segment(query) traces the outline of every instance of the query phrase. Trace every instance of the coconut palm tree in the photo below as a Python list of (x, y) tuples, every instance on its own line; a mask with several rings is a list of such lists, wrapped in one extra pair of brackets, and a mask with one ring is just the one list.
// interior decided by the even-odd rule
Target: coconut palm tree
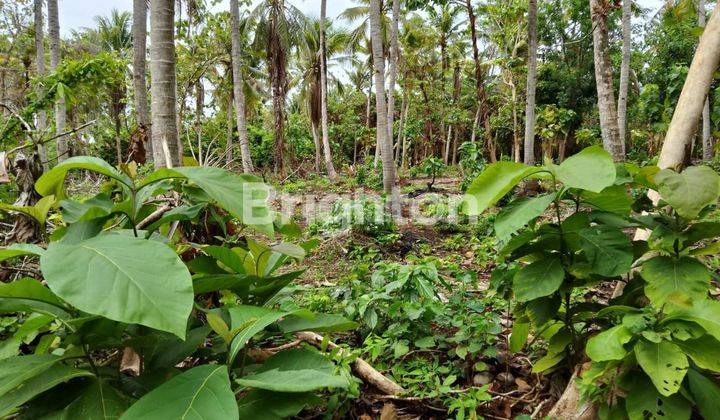
[(244, 86), (241, 57), (242, 53), (241, 34), (241, 26), (238, 2), (237, 0), (230, 0), (231, 22), (231, 53), (233, 86), (233, 90), (232, 94), (235, 107), (235, 111), (242, 163), (244, 172), (249, 173), (254, 170), (250, 153), (247, 130), (246, 113), (246, 104), (243, 86)]
[(327, 63), (328, 55), (326, 33), (326, 18), (327, 0), (321, 0), (321, 12), (319, 24), (319, 34), (320, 46), (319, 53), (320, 57), (321, 97), (321, 117), (322, 139), (323, 148), (327, 173), (330, 179), (334, 180), (337, 176), (333, 165), (329, 140), (327, 106)]
[(524, 140), (524, 163), (530, 165), (534, 164), (534, 146), (536, 117), (535, 112), (535, 107), (537, 79), (537, 0), (529, 0), (528, 11), (528, 52), (526, 94), (526, 116)]
[(274, 158), (275, 172), (281, 175), (285, 174), (285, 143), (284, 139), (285, 115), (285, 105), (288, 88), (288, 58), (289, 52), (298, 45), (306, 24), (306, 18), (299, 9), (283, 0), (262, 0), (251, 13), (248, 21), (253, 23), (252, 28), (248, 25), (248, 29), (254, 29), (254, 45), (257, 50), (264, 50), (271, 85), (273, 109), (275, 138), (275, 154)]
[[(36, 68), (38, 76), (42, 77), (46, 73), (45, 60), (44, 35), (43, 2), (42, 0), (34, 0), (34, 15), (35, 37), (36, 59)], [(47, 127), (47, 116), (45, 110), (40, 110), (37, 114), (37, 120), (36, 127), (39, 132), (44, 132)], [(43, 166), (44, 170), (47, 170), (46, 155), (44, 146), (42, 144), (38, 144), (38, 154)]]
[[(50, 71), (56, 71), (61, 59), (61, 52), (58, 5), (58, 0), (47, 0), (50, 44)], [(65, 131), (66, 119), (66, 108), (64, 96), (60, 95), (55, 105), (55, 129), (57, 136)], [(68, 141), (66, 136), (62, 136), (57, 139), (57, 150), (58, 162), (61, 162), (69, 157), (69, 150)]]

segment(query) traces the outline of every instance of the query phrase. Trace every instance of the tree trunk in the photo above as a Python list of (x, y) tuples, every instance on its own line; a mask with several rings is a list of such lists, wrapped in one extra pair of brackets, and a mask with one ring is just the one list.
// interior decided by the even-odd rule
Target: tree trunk
[(604, 148), (610, 153), (615, 161), (625, 160), (619, 130), (617, 110), (617, 106), (614, 93), (612, 69), (609, 53), (607, 15), (611, 6), (608, 0), (590, 0), (590, 7), (592, 19), (595, 28), (593, 32), (595, 75), (598, 98), (598, 104), (602, 136)]
[(400, 0), (392, 0), (392, 20), (390, 38), (390, 50), (388, 80), (387, 103), (388, 137), (391, 142), (394, 137), (395, 94), (395, 88), (400, 57), (399, 43), (398, 38), (399, 28)]
[[(707, 161), (712, 160), (714, 152), (714, 147), (711, 129), (711, 120), (709, 96), (706, 97), (702, 115), (702, 133), (703, 155), (703, 160)], [(698, 0), (697, 9), (699, 27), (705, 27), (706, 23), (706, 19), (705, 0)]]
[(320, 174), (321, 168), (322, 153), (321, 150), (321, 141), (317, 125), (315, 121), (311, 121), (311, 130), (314, 142), (315, 148), (315, 169), (316, 173)]
[[(45, 62), (44, 33), (43, 5), (42, 0), (34, 0), (34, 14), (35, 36), (36, 58), (36, 68), (38, 76), (44, 76), (46, 72)], [(47, 128), (47, 114), (43, 109), (37, 112), (37, 121), (36, 128), (37, 132), (41, 134), (40, 139), (42, 141), (42, 134)], [(48, 167), (46, 154), (44, 145), (38, 142), (37, 147), (38, 156), (41, 162), (43, 170), (47, 171)]]
[[(370, 83), (368, 87), (368, 88), (366, 108), (366, 126), (368, 133), (370, 133), (371, 125), (371, 111), (372, 89), (372, 84), (373, 86), (372, 75), (371, 77)], [(367, 148), (365, 151), (365, 155), (367, 156)], [(368, 140), (372, 140), (371, 138)]]
[(371, 0), (370, 7), (370, 18), (372, 47), (374, 66), (374, 76), (376, 97), (377, 125), (376, 129), (377, 133), (378, 142), (382, 148), (383, 183), (385, 193), (392, 195), (391, 202), (395, 205), (397, 191), (395, 187), (396, 175), (396, 170), (393, 158), (392, 149), (392, 142), (388, 134), (387, 107), (385, 93), (385, 73), (383, 51), (380, 4), (381, 0)]
[[(47, 0), (49, 28), (50, 48), (50, 68), (52, 72), (56, 71), (61, 59), (60, 30), (59, 26), (58, 5), (58, 0)], [(65, 132), (66, 120), (66, 113), (65, 98), (61, 95), (57, 100), (55, 106), (55, 133), (58, 135)], [(57, 139), (57, 150), (58, 162), (61, 162), (68, 158), (69, 150), (67, 136), (62, 136)]]
[(249, 145), (247, 128), (245, 96), (243, 87), (244, 81), (242, 76), (241, 57), (241, 44), (238, 0), (230, 0), (231, 22), (231, 39), (232, 45), (231, 49), (233, 82), (233, 94), (235, 106), (236, 118), (237, 126), (243, 170), (246, 174), (254, 171)]
[(226, 147), (225, 158), (227, 166), (231, 165), (233, 161), (233, 139), (235, 130), (234, 123), (233, 102), (234, 98), (233, 93), (231, 88), (228, 96), (227, 111), (227, 122)]
[(623, 156), (625, 153), (626, 134), (627, 122), (627, 108), (629, 85), (629, 78), (632, 42), (631, 35), (631, 10), (632, 0), (623, 0), (622, 9), (622, 29), (623, 37), (622, 58), (619, 89), (618, 104), (618, 123), (619, 137), (623, 150)]
[(526, 119), (524, 141), (524, 154), (523, 158), (524, 164), (533, 165), (535, 161), (534, 157), (535, 129), (536, 117), (535, 110), (537, 79), (537, 0), (529, 0), (528, 17), (528, 64), (526, 104)]
[(659, 168), (677, 168), (683, 164), (685, 151), (696, 131), (704, 108), (704, 99), (708, 94), (714, 73), (720, 63), (720, 7), (716, 6), (700, 40), (672, 118), (663, 144), (658, 163)]
[(146, 153), (146, 161), (153, 162), (153, 142), (147, 140), (151, 138), (151, 122), (148, 108), (146, 74), (147, 13), (147, 0), (134, 0), (133, 7), (133, 22), (132, 26), (133, 44), (133, 79), (134, 101), (137, 123), (146, 133), (143, 141)]
[(321, 0), (321, 7), (320, 28), (321, 70), (321, 118), (322, 140), (326, 169), (330, 180), (335, 180), (337, 176), (332, 160), (328, 129), (327, 94), (327, 60), (325, 24), (326, 18), (326, 6), (327, 0)]
[(181, 165), (178, 130), (177, 123), (176, 94), (176, 82), (174, 30), (174, 15), (175, 1), (151, 0), (150, 6), (151, 36), (150, 57), (151, 91), (152, 137), (155, 168)]
[[(204, 113), (205, 92), (201, 76), (195, 84), (195, 103), (196, 107), (195, 112), (195, 119), (194, 123), (196, 140), (198, 144), (198, 151), (199, 163), (204, 166), (206, 160), (203, 156), (202, 145), (202, 120)], [(209, 150), (204, 154), (207, 156)]]
[(402, 142), (404, 127), (408, 109), (408, 96), (407, 85), (403, 89), (403, 96), (401, 104), (400, 113), (400, 117), (399, 124), (397, 132), (397, 136), (394, 147), (395, 159), (396, 163), (400, 163), (400, 158), (402, 146)]

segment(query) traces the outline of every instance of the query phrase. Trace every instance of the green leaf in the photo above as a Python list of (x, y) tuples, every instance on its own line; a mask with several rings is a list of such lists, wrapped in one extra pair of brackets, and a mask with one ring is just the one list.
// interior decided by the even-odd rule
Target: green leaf
[(358, 324), (339, 315), (329, 314), (321, 314), (315, 314), (314, 319), (308, 319), (296, 316), (288, 316), (278, 323), (279, 328), (286, 333), (301, 331), (330, 332), (339, 332), (348, 331), (356, 328)]
[(76, 223), (78, 222), (106, 216), (112, 213), (114, 204), (109, 195), (105, 193), (101, 193), (82, 202), (67, 199), (59, 201), (62, 208), (63, 221), (67, 223)]
[(689, 365), (686, 356), (678, 346), (668, 341), (663, 341), (655, 343), (642, 339), (636, 343), (634, 348), (637, 360), (639, 364), (645, 372), (651, 379), (659, 393), (665, 396), (669, 396), (675, 393), (679, 390)]
[(40, 199), (34, 206), (19, 206), (11, 205), (0, 202), (0, 210), (8, 212), (16, 212), (21, 213), (33, 219), (42, 226), (45, 226), (47, 215), (55, 201), (55, 197), (51, 195)]
[(58, 356), (50, 355), (33, 355), (29, 356), (18, 356), (0, 360), (0, 398), (12, 390), (31, 378), (42, 373), (62, 359)]
[(516, 353), (520, 351), (524, 346), (527, 340), (529, 333), (530, 325), (529, 323), (515, 322), (513, 324), (512, 331), (509, 337), (509, 348), (511, 352)]
[(578, 232), (579, 237), (581, 242), (581, 246), (594, 273), (607, 277), (613, 277), (628, 272), (631, 266), (633, 259), (632, 243), (624, 233), (620, 230), (605, 226), (599, 225), (583, 229)]
[(538, 298), (528, 302), (526, 306), (526, 312), (530, 319), (532, 321), (536, 328), (543, 326), (553, 318), (557, 313), (561, 304), (561, 300), (559, 296), (553, 295), (554, 296)]
[(540, 359), (534, 364), (532, 369), (532, 373), (541, 373), (546, 371), (556, 366), (565, 359), (565, 353), (552, 354), (554, 353), (549, 353)]
[(689, 390), (702, 416), (706, 419), (712, 419), (720, 413), (720, 388), (715, 381), (708, 378), (695, 370), (692, 369), (688, 371), (688, 380)]
[(699, 368), (711, 370), (715, 372), (720, 372), (720, 358), (718, 358), (717, 351), (720, 347), (720, 341), (708, 335), (703, 335), (702, 337), (695, 339), (673, 341), (674, 343), (686, 353), (695, 363)]
[(560, 164), (556, 169), (557, 180), (563, 183), (566, 187), (586, 190), (598, 193), (604, 189), (614, 184), (616, 177), (616, 170), (615, 165), (609, 153), (599, 146), (591, 146), (570, 157)]
[(419, 348), (422, 349), (426, 349), (431, 348), (436, 346), (436, 342), (434, 337), (432, 336), (427, 336), (414, 341), (414, 345)]
[(557, 194), (551, 193), (552, 194), (543, 195), (533, 198), (522, 198), (514, 201), (500, 211), (495, 221), (495, 232), (498, 238), (503, 241), (507, 240), (512, 235), (531, 221), (542, 215), (555, 198)]
[(222, 290), (231, 290), (235, 291), (239, 289), (244, 290), (246, 295), (248, 287), (253, 283), (254, 278), (243, 274), (210, 274), (206, 275), (201, 275), (193, 277), (193, 286), (195, 294), (202, 294)]
[(311, 393), (281, 393), (262, 390), (251, 390), (238, 401), (240, 419), (267, 420), (281, 420), (296, 416), (301, 410), (307, 406), (321, 403), (318, 397)]
[(227, 367), (223, 365), (202, 365), (191, 369), (175, 377), (156, 388), (144, 396), (130, 407), (121, 418), (123, 420), (150, 419), (238, 419), (238, 409), (234, 394), (231, 388)]
[(202, 248), (205, 253), (214, 258), (235, 273), (244, 274), (246, 273), (243, 263), (243, 258), (236, 252), (232, 249), (220, 246), (206, 246)]
[(704, 166), (693, 166), (687, 168), (679, 174), (669, 169), (662, 170), (653, 177), (659, 186), (659, 192), (663, 200), (672, 206), (677, 213), (684, 218), (689, 219), (697, 218), (701, 210), (711, 204), (717, 203), (720, 192), (720, 176), (711, 168)]
[(164, 214), (161, 218), (147, 226), (145, 229), (148, 233), (148, 235), (165, 224), (175, 221), (191, 220), (197, 217), (201, 210), (205, 208), (205, 204), (199, 204), (191, 206), (183, 205), (176, 207)]
[(240, 378), (236, 381), (241, 385), (261, 389), (280, 392), (307, 392), (325, 388), (345, 388), (349, 385), (345, 378), (334, 374), (334, 365), (324, 356), (314, 351), (306, 349), (294, 349), (281, 352), (269, 358), (254, 374)]
[(594, 336), (588, 340), (586, 348), (586, 353), (590, 359), (596, 362), (614, 360), (620, 360), (624, 358), (628, 352), (624, 347), (632, 338), (632, 334), (622, 325), (618, 325), (600, 333)]
[(20, 256), (33, 255), (42, 255), (45, 251), (44, 249), (36, 245), (32, 244), (13, 244), (7, 247), (0, 248), (0, 262), (4, 261), (8, 259)]
[(55, 320), (53, 316), (39, 314), (35, 314), (25, 319), (21, 326), (13, 333), (11, 337), (0, 342), (0, 359), (16, 356), (23, 342), (27, 343), (35, 338), (40, 330)]
[(614, 185), (608, 187), (597, 193), (586, 191), (582, 192), (582, 198), (584, 202), (595, 208), (600, 210), (625, 216), (629, 216), (631, 211), (631, 207), (633, 203), (633, 198), (629, 195), (625, 185)]
[(691, 410), (691, 406), (687, 399), (679, 393), (670, 396), (666, 396), (659, 394), (653, 385), (646, 378), (639, 374), (634, 374), (630, 373), (630, 383), (627, 390), (626, 405), (626, 409), (630, 420), (685, 420), (690, 418)]
[(52, 194), (59, 198), (64, 197), (63, 185), (67, 172), (76, 169), (86, 169), (112, 178), (120, 182), (129, 188), (132, 188), (133, 184), (132, 180), (126, 175), (115, 168), (103, 160), (95, 157), (83, 156), (79, 156), (70, 158), (60, 163), (40, 177), (36, 183), (35, 188), (40, 194), (44, 196)]
[(118, 419), (129, 405), (128, 399), (117, 390), (99, 379), (93, 379), (82, 392), (80, 396), (66, 407), (63, 411), (61, 417), (62, 420), (86, 419), (91, 420), (105, 420)]
[(231, 321), (231, 330), (235, 335), (230, 346), (228, 358), (228, 364), (231, 365), (240, 350), (244, 348), (251, 338), (262, 330), (282, 317), (289, 313), (257, 306), (241, 305), (228, 308)]
[(469, 215), (478, 215), (494, 204), (517, 185), (522, 179), (539, 169), (527, 166), (521, 163), (507, 162), (497, 162), (488, 166), (472, 183), (469, 187), (465, 196), (466, 209)]
[(691, 307), (679, 307), (671, 309), (664, 321), (667, 322), (674, 320), (686, 320), (694, 322), (704, 328), (711, 336), (720, 341), (720, 302), (707, 299), (697, 301), (693, 302)]
[(528, 301), (550, 295), (557, 291), (562, 284), (565, 276), (565, 273), (559, 258), (549, 256), (532, 263), (518, 271), (513, 280), (513, 290), (518, 301)]
[(190, 273), (174, 252), (164, 244), (120, 234), (107, 234), (70, 244), (52, 242), (41, 259), (41, 268), (50, 289), (70, 304), (90, 314), (100, 315), (113, 320), (131, 324), (136, 323), (172, 333), (181, 338), (185, 337), (187, 320), (192, 309), (194, 295)]
[(274, 231), (273, 222), (273, 217), (266, 203), (269, 193), (268, 187), (257, 177), (250, 175), (238, 175), (220, 168), (200, 166), (196, 167), (180, 167), (172, 169), (161, 169), (149, 175), (141, 185), (141, 189), (159, 180), (171, 178), (184, 178), (196, 184), (214, 201), (221, 207), (245, 224), (251, 226), (268, 235), (272, 235)]
[(657, 256), (643, 263), (641, 274), (643, 278), (647, 283), (645, 287), (645, 293), (655, 307), (661, 307), (670, 299), (681, 297), (686, 297), (694, 301), (703, 299), (707, 296), (710, 285), (711, 274), (705, 265), (696, 259), (688, 257), (673, 258), (668, 256)]
[[(32, 370), (35, 374), (31, 376), (25, 375), (19, 375), (25, 378), (21, 381), (16, 380), (11, 381), (14, 385), (7, 393), (0, 393), (0, 416), (4, 416), (16, 408), (24, 404), (40, 394), (54, 387), (59, 384), (75, 378), (93, 376), (91, 372), (60, 364), (53, 363), (38, 372), (34, 369)], [(21, 358), (32, 357), (36, 356), (18, 356), (2, 361), (15, 361)]]
[(63, 304), (62, 300), (38, 280), (30, 278), (23, 278), (12, 282), (0, 284), (0, 298), (13, 298), (33, 300), (50, 304), (63, 308)]

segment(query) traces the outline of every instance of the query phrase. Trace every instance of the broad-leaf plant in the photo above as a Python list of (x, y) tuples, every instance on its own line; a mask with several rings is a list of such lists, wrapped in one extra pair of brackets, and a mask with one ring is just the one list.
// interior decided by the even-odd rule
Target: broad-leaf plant
[[(36, 191), (45, 197), (34, 209), (18, 209), (3, 205), (0, 210), (19, 211), (36, 219), (43, 227), (49, 218), (55, 227), (47, 237), (47, 246), (16, 244), (0, 250), (0, 261), (18, 257), (38, 258), (41, 276), (0, 283), (0, 314), (18, 314), (22, 322), (14, 334), (0, 343), (0, 416), (106, 419), (163, 418), (286, 418), (317, 402), (316, 392), (330, 388), (347, 388), (352, 384), (346, 369), (340, 369), (324, 354), (306, 345), (265, 353), (258, 351), (256, 342), (282, 343), (283, 336), (302, 330), (339, 331), (354, 328), (354, 324), (341, 317), (302, 310), (277, 311), (272, 299), (304, 271), (291, 267), (301, 262), (314, 243), (298, 243), (299, 228), (275, 215), (265, 203), (269, 190), (258, 178), (209, 167), (184, 167), (159, 169), (141, 178), (133, 166), (123, 166), (120, 170), (97, 158), (76, 156), (59, 164), (36, 181)], [(98, 194), (80, 201), (67, 196), (64, 185), (67, 173), (83, 169), (109, 178)], [(121, 374), (120, 367), (135, 360), (135, 375)], [(288, 240), (277, 243), (280, 234)]]
[[(719, 252), (720, 223), (711, 219), (720, 194), (720, 176), (706, 166), (689, 167), (680, 172), (651, 166), (641, 167), (629, 163), (615, 164), (602, 147), (589, 147), (558, 165), (548, 162), (541, 166), (527, 166), (520, 163), (500, 162), (489, 165), (467, 190), (466, 207), (471, 215), (483, 212), (523, 182), (539, 182), (543, 194), (515, 198), (496, 215), (495, 229), (502, 261), (491, 277), (492, 287), (515, 300), (514, 323), (509, 345), (511, 351), (522, 350), (530, 336), (545, 343), (545, 355), (534, 362), (533, 372), (569, 371), (589, 358), (591, 364), (581, 375), (579, 385), (584, 396), (601, 405), (600, 417), (640, 419), (660, 418), (689, 419), (694, 408), (706, 418), (715, 418), (720, 411), (720, 389), (713, 374), (720, 372), (720, 303), (710, 295), (713, 274), (703, 259)], [(624, 291), (611, 298), (606, 291), (621, 282)], [(636, 229), (648, 231), (647, 240), (632, 240)], [(662, 199), (655, 205), (648, 197), (648, 190), (656, 190)]]

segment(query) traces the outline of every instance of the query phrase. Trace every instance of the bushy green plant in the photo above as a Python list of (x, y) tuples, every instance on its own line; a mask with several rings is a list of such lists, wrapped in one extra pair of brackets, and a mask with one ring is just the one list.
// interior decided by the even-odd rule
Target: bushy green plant
[[(490, 165), (468, 190), (468, 209), (477, 214), (496, 202), (522, 180), (528, 178), (540, 179), (548, 188), (547, 193), (531, 198), (518, 198), (501, 210), (495, 221), (495, 232), (501, 244), (499, 254), (510, 262), (493, 272), (494, 288), (512, 295), (517, 303), (510, 345), (512, 351), (522, 349), (531, 328), (547, 340), (546, 355), (534, 363), (533, 372), (545, 372), (575, 365), (588, 355), (594, 366), (583, 375), (585, 394), (597, 401), (612, 402), (625, 395), (623, 403), (611, 407), (627, 414), (632, 420), (651, 417), (689, 418), (692, 404), (706, 416), (717, 412), (715, 406), (720, 390), (709, 373), (720, 371), (714, 353), (720, 337), (716, 322), (720, 317), (720, 303), (708, 297), (711, 274), (703, 262), (703, 256), (716, 253), (717, 243), (710, 242), (720, 236), (720, 223), (704, 220), (720, 196), (720, 177), (709, 167), (690, 167), (679, 173), (650, 166), (641, 168), (631, 164), (614, 165), (609, 155), (598, 147), (591, 147), (557, 165), (534, 167), (506, 162)], [(589, 292), (597, 285), (609, 280), (626, 282), (624, 295), (608, 302)], [(634, 199), (627, 188), (658, 190), (662, 198), (655, 207), (643, 192)], [(649, 229), (651, 233), (648, 239), (631, 241), (623, 229)]]
[[(214, 167), (186, 167), (158, 170), (139, 180), (131, 170), (123, 172), (96, 158), (78, 157), (64, 161), (38, 179), (36, 190), (61, 208), (63, 225), (50, 234), (48, 248), (20, 243), (0, 250), (0, 261), (20, 256), (37, 256), (45, 285), (37, 279), (24, 278), (0, 285), (0, 312), (17, 314), (25, 321), (2, 341), (0, 364), (0, 415), (56, 415), (71, 418), (144, 417), (181, 418), (191, 411), (202, 417), (249, 418), (262, 411), (278, 417), (292, 416), (315, 401), (314, 392), (328, 388), (349, 388), (347, 370), (340, 369), (322, 353), (304, 346), (279, 352), (264, 361), (250, 358), (247, 351), (259, 342), (301, 330), (340, 331), (355, 327), (354, 323), (335, 315), (315, 314), (302, 308), (275, 309), (273, 298), (304, 271), (288, 267), (300, 262), (313, 244), (281, 242), (269, 246), (255, 236), (232, 234), (230, 227), (248, 226), (271, 242), (279, 232), (293, 239), (299, 229), (277, 221), (263, 201), (268, 189), (254, 176), (234, 174)], [(106, 176), (113, 181), (100, 193), (81, 202), (65, 197), (64, 181), (69, 170), (86, 169)], [(191, 232), (178, 233), (178, 223), (196, 223), (202, 217), (202, 225), (214, 227), (202, 243), (186, 241)], [(124, 379), (118, 375), (123, 353), (137, 356), (140, 362), (136, 377)], [(153, 197), (167, 193), (178, 205), (153, 221), (143, 221), (161, 205)]]

